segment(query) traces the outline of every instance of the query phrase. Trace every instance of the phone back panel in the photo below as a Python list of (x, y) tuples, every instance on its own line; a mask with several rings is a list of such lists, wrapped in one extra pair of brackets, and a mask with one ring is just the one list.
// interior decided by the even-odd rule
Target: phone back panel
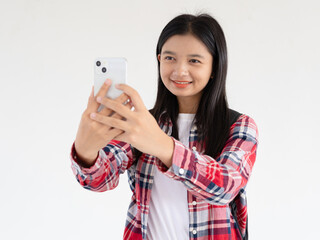
[(109, 89), (106, 95), (108, 97), (113, 99), (121, 95), (122, 91), (119, 90), (115, 88), (115, 84), (124, 83), (126, 83), (127, 75), (127, 62), (125, 58), (96, 58), (94, 65), (94, 93), (95, 97), (96, 95), (99, 91), (99, 90), (104, 83), (106, 79), (110, 79), (112, 80), (112, 84)]

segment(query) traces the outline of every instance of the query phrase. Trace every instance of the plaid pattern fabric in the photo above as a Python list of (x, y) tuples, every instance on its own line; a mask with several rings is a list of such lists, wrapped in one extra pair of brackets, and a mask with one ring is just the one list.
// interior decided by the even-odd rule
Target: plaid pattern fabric
[[(203, 154), (203, 149), (197, 140), (197, 130), (194, 124), (191, 129), (189, 140), (189, 148), (185, 147), (182, 143), (172, 137), (174, 144), (174, 149), (172, 166), (168, 169), (160, 160), (153, 156), (143, 153), (138, 160), (134, 158), (131, 145), (126, 143), (113, 140), (104, 148), (100, 150), (96, 163), (90, 168), (84, 168), (77, 163), (74, 145), (72, 146), (71, 155), (72, 169), (78, 182), (86, 189), (101, 192), (115, 188), (119, 181), (119, 175), (127, 171), (129, 184), (133, 194), (128, 210), (123, 239), (147, 239), (147, 223), (149, 212), (149, 204), (154, 176), (155, 166), (167, 176), (183, 183), (188, 191), (189, 229), (189, 240), (206, 240), (210, 239), (223, 240), (242, 239), (247, 222), (246, 186), (255, 161), (258, 142), (258, 132), (257, 127), (253, 119), (243, 113), (230, 128), (230, 135), (220, 156), (216, 159)], [(237, 209), (235, 219), (232, 214), (229, 204), (234, 198)], [(168, 128), (168, 135), (171, 135), (172, 124), (166, 125), (160, 123), (160, 127), (164, 130)]]

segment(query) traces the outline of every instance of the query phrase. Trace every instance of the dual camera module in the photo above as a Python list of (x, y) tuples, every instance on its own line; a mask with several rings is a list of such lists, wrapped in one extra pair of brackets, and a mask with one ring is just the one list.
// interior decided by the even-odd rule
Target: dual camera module
[[(105, 73), (107, 72), (107, 68), (106, 67), (102, 67), (101, 70), (104, 74)], [(96, 64), (96, 66), (100, 67), (101, 66), (101, 62), (99, 61), (97, 61)]]

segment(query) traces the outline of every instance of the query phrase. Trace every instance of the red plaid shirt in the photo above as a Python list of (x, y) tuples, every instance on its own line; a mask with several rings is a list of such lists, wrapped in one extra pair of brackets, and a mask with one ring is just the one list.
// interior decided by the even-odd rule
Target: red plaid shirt
[[(197, 130), (194, 124), (191, 129), (189, 140), (189, 148), (185, 147), (182, 143), (173, 138), (174, 146), (172, 165), (169, 169), (156, 157), (143, 153), (138, 160), (134, 158), (131, 145), (127, 143), (113, 140), (104, 148), (99, 151), (99, 155), (94, 165), (90, 168), (85, 168), (77, 164), (75, 150), (73, 145), (71, 153), (72, 169), (78, 182), (86, 189), (101, 192), (115, 188), (119, 182), (119, 176), (127, 170), (129, 184), (133, 194), (128, 210), (123, 239), (146, 239), (147, 224), (149, 212), (149, 205), (155, 167), (168, 176), (177, 181), (181, 181), (188, 190), (189, 234), (189, 240), (206, 240), (210, 239), (225, 240), (242, 239), (247, 223), (246, 186), (255, 161), (258, 141), (258, 131), (254, 120), (248, 116), (243, 114), (238, 119), (230, 128), (230, 135), (222, 152), (217, 159), (203, 154), (202, 148), (197, 140)], [(232, 214), (229, 204), (234, 198), (237, 208), (236, 221)], [(171, 135), (172, 124), (167, 125), (159, 124), (163, 130), (169, 128), (168, 135)]]

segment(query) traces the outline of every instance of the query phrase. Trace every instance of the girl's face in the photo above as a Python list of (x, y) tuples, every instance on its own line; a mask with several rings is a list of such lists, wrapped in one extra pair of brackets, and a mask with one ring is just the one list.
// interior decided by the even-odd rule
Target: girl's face
[(160, 62), (160, 74), (163, 82), (167, 89), (178, 98), (179, 105), (185, 103), (197, 105), (200, 100), (202, 93), (202, 91), (208, 82), (211, 76), (212, 70), (213, 57), (204, 44), (198, 39), (190, 34), (185, 35), (175, 35), (169, 38), (162, 47), (161, 54), (157, 55)]

